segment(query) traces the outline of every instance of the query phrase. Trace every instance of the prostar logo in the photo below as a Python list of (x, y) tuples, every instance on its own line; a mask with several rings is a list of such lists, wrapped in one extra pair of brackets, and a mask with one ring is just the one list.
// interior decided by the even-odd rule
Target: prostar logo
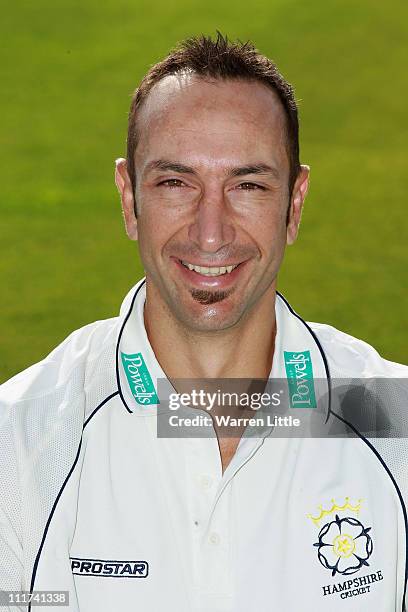
[(148, 369), (141, 353), (132, 354), (128, 354), (121, 352), (122, 363), (128, 382), (132, 394), (138, 404), (145, 405), (149, 405), (158, 404), (159, 402), (153, 382)]
[(294, 352), (284, 351), (284, 355), (285, 365), (289, 389), (290, 405), (291, 408), (316, 408), (316, 401), (313, 377), (313, 371), (310, 351)]
[(145, 561), (131, 561), (94, 559), (76, 558), (71, 556), (71, 570), (74, 575), (119, 578), (146, 578), (148, 575), (148, 563)]

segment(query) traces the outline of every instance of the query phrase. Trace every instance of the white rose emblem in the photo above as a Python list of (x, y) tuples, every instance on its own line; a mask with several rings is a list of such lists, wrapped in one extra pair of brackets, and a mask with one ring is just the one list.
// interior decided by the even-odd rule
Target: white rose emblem
[(344, 575), (350, 575), (356, 572), (363, 566), (369, 566), (367, 560), (371, 556), (373, 549), (373, 543), (371, 538), (368, 534), (372, 527), (365, 528), (359, 520), (349, 517), (340, 519), (337, 514), (335, 520), (323, 526), (318, 537), (318, 542), (313, 545), (318, 548), (318, 556), (319, 560), (324, 567), (331, 570), (333, 577), (336, 573)]

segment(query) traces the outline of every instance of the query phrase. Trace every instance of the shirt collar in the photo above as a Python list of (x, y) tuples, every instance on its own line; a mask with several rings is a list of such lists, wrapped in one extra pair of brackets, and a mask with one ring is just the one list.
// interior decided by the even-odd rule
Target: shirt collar
[[(130, 412), (144, 415), (161, 410), (157, 395), (157, 380), (168, 380), (159, 363), (148, 339), (144, 323), (144, 307), (146, 296), (145, 279), (143, 279), (129, 291), (122, 304), (120, 311), (120, 327), (116, 350), (116, 374), (119, 394), (126, 409)], [(315, 381), (323, 382), (323, 389), (320, 383), (319, 395), (324, 394), (328, 401), (326, 410), (329, 410), (330, 396), (329, 371), (326, 356), (316, 336), (310, 327), (293, 309), (281, 294), (277, 293), (275, 305), (276, 323), (277, 328), (272, 368), (270, 378), (275, 379), (288, 379), (289, 393), (296, 383), (296, 373), (304, 368), (308, 369), (308, 381), (316, 395), (317, 389), (313, 387)]]

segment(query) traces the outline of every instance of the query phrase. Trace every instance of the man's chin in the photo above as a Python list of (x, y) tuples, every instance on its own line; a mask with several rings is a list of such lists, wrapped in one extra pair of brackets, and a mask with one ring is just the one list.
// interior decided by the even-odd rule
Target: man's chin
[(214, 332), (228, 329), (237, 324), (241, 317), (241, 311), (237, 312), (236, 306), (234, 307), (223, 292), (206, 291), (202, 294), (191, 295), (194, 301), (188, 305), (179, 303), (177, 308), (179, 321), (193, 332)]

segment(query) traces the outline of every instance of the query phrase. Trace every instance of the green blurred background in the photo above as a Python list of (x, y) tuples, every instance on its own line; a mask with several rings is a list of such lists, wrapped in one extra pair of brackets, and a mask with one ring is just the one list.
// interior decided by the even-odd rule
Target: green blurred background
[(406, 197), (408, 60), (407, 47), (408, 2), (366, 0), (270, 0), (261, 2), (164, 0), (147, 1), (115, 0), (39, 0), (9, 3), (2, 8), (0, 31), (2, 52), (1, 107), (1, 321), (0, 376), (1, 381), (43, 357), (72, 331), (91, 321), (116, 315), (125, 292), (143, 275), (135, 245), (126, 239), (113, 177), (114, 158), (124, 155), (128, 106), (131, 93), (150, 64), (161, 58), (176, 42), (190, 34), (222, 32), (233, 38), (252, 39), (260, 50), (274, 59), (287, 79), (294, 84), (300, 104), (302, 161), (312, 166), (312, 180), (299, 240), (288, 252), (279, 287), (300, 314), (308, 320), (326, 322), (373, 344), (386, 358), (407, 363), (408, 305), (406, 271), (408, 263)]

